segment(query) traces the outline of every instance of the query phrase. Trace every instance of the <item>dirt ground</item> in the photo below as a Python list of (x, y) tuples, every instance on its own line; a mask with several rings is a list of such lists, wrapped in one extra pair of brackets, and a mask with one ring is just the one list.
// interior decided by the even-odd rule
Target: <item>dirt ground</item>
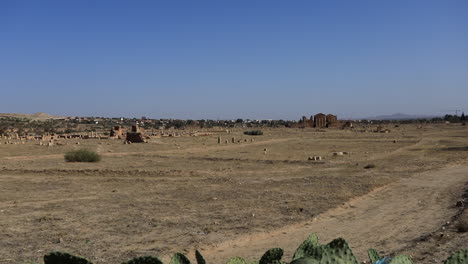
[[(436, 232), (458, 212), (453, 203), (463, 192), (464, 183), (468, 181), (468, 129), (459, 125), (417, 125), (388, 126), (390, 133), (363, 132), (364, 127), (352, 130), (276, 129), (264, 130), (264, 136), (244, 136), (241, 130), (204, 137), (156, 138), (149, 143), (125, 145), (119, 140), (61, 140), (62, 145), (51, 147), (41, 146), (34, 141), (16, 145), (0, 143), (0, 263), (42, 263), (43, 255), (55, 249), (83, 256), (95, 263), (118, 263), (136, 256), (149, 255), (160, 256), (166, 260), (171, 253), (200, 249), (212, 263), (223, 263), (229, 256), (240, 255), (252, 260), (258, 258), (270, 246), (284, 247), (288, 255), (311, 231), (316, 231), (325, 242), (340, 235), (348, 240), (361, 260), (367, 247), (375, 247), (388, 254), (409, 250), (423, 255), (420, 244), (432, 242), (456, 248), (457, 238), (441, 241), (428, 238), (427, 233)], [(87, 148), (98, 152), (104, 157), (100, 163), (66, 163), (63, 158), (65, 151), (78, 148)], [(308, 156), (324, 156), (323, 162), (307, 161)], [(350, 155), (332, 156), (335, 151), (346, 151)], [(431, 257), (434, 261), (445, 257), (445, 253)], [(223, 137), (223, 144), (217, 145), (217, 136)], [(376, 167), (364, 169), (369, 163)], [(236, 138), (236, 143), (230, 143), (232, 137)]]

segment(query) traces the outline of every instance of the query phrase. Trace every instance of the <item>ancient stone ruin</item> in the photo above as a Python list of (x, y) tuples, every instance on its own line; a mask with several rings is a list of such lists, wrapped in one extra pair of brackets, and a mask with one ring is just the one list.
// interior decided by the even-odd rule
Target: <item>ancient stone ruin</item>
[(127, 132), (126, 136), (126, 140), (127, 142), (136, 143), (143, 143), (145, 142), (144, 131), (143, 129), (136, 125), (135, 125), (133, 126), (132, 127), (131, 132)]
[(322, 113), (319, 113), (315, 115), (310, 117), (310, 119), (309, 119), (305, 116), (302, 117), (299, 124), (302, 127), (313, 127), (317, 128), (334, 127), (338, 126), (339, 124), (338, 120), (336, 115), (328, 114), (326, 115)]
[(110, 138), (117, 139), (123, 139), (124, 137), (124, 132), (121, 126), (115, 126), (111, 129), (110, 134)]

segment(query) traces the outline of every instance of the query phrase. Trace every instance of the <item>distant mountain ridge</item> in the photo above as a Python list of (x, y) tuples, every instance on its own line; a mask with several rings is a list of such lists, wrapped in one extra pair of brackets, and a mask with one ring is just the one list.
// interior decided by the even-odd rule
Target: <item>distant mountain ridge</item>
[(383, 115), (372, 117), (365, 118), (363, 119), (370, 120), (401, 120), (420, 119), (425, 119), (437, 117), (439, 116), (435, 115), (413, 115), (401, 113), (394, 113), (396, 114), (388, 115)]
[(0, 113), (0, 117), (20, 118), (22, 118), (34, 120), (39, 120), (58, 119), (63, 119), (66, 117), (51, 115), (46, 113), (40, 112), (32, 114), (14, 113)]

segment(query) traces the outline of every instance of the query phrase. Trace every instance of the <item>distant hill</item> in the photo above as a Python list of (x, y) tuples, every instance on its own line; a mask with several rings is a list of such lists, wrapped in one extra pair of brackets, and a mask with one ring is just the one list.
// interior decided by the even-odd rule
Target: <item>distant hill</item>
[(21, 118), (34, 120), (43, 121), (41, 120), (58, 119), (63, 119), (66, 117), (52, 115), (45, 113), (40, 112), (38, 113), (31, 114), (11, 113), (0, 113), (0, 117), (4, 117)]
[(400, 113), (394, 113), (396, 114), (388, 115), (384, 115), (372, 117), (365, 118), (363, 119), (370, 120), (401, 120), (420, 119), (428, 119), (433, 118), (438, 116), (434, 115), (412, 115)]

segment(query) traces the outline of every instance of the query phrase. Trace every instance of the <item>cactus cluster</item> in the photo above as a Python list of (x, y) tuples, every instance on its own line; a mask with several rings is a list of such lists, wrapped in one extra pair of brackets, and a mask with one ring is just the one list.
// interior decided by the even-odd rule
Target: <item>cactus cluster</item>
[(44, 263), (47, 264), (92, 264), (92, 263), (85, 259), (80, 257), (74, 256), (70, 254), (61, 252), (52, 252), (44, 256)]
[(379, 254), (376, 249), (371, 248), (369, 249), (368, 250), (368, 254), (370, 261), (370, 263), (375, 263), (381, 259), (380, 255)]
[(450, 256), (444, 263), (445, 264), (459, 264), (463, 263), (464, 264), (468, 263), (468, 249), (462, 249)]
[(145, 256), (143, 257), (138, 257), (131, 260), (127, 262), (123, 263), (124, 264), (164, 264), (158, 258), (150, 256)]
[[(360, 264), (359, 263), (348, 244), (344, 239), (338, 238), (325, 245), (321, 245), (317, 236), (314, 232), (298, 247), (294, 254), (293, 259), (289, 264)], [(228, 260), (226, 264), (288, 264), (288, 262), (281, 261), (284, 251), (280, 248), (272, 248), (263, 254), (259, 261), (249, 262), (240, 257), (234, 257)], [(53, 252), (44, 256), (44, 264), (92, 264), (88, 260), (65, 253), (57, 252)], [(381, 257), (376, 249), (369, 249), (368, 253), (371, 264), (413, 264), (411, 258), (405, 255), (399, 255), (392, 258), (386, 257)], [(449, 257), (443, 264), (468, 264), (468, 249), (462, 249)], [(121, 264), (164, 264), (158, 258), (149, 256), (135, 258)], [(169, 264), (192, 264), (184, 254), (176, 253), (171, 259)], [(197, 249), (195, 256), (197, 264), (207, 264), (201, 253)]]

